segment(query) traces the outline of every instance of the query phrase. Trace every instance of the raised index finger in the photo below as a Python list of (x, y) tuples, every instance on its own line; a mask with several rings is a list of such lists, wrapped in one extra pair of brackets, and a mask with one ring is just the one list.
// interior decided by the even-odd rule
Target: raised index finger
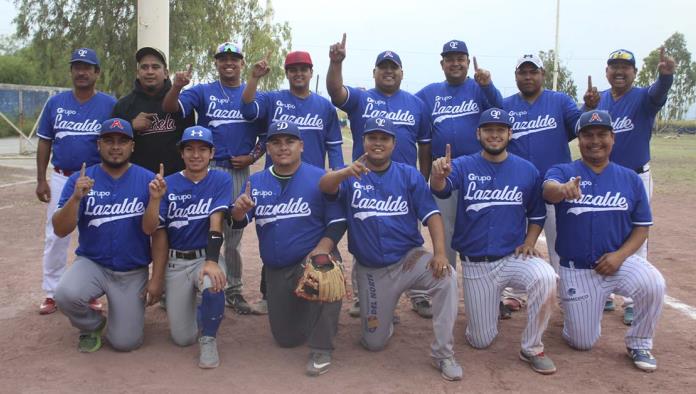
[(446, 162), (449, 164), (451, 161), (451, 146), (450, 144), (446, 144), (445, 154)]
[(591, 75), (588, 75), (588, 91), (591, 91), (592, 89), (592, 80)]
[(80, 172), (80, 177), (84, 177), (86, 173), (86, 162), (83, 162), (82, 165)]
[(249, 179), (246, 183), (245, 192), (244, 192), (247, 196), (251, 196), (251, 185)]
[(266, 53), (263, 59), (263, 60), (268, 61), (269, 57), (270, 58), (273, 53), (273, 49), (269, 49)]
[(475, 56), (473, 56), (474, 70), (477, 71), (478, 71), (479, 67), (478, 66), (477, 60)]
[(660, 62), (664, 62), (665, 60), (665, 50), (664, 46), (661, 46), (660, 49)]
[(345, 48), (346, 40), (346, 33), (343, 33), (342, 38), (341, 44), (341, 48)]
[(187, 64), (187, 68), (186, 73), (190, 75), (192, 73), (192, 69), (193, 65), (191, 64)]
[(159, 172), (160, 177), (163, 177), (164, 175), (164, 167), (163, 163), (160, 163)]

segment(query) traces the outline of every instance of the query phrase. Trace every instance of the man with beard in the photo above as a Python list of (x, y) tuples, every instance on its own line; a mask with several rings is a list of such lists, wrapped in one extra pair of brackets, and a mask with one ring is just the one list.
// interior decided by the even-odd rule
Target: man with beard
[[(192, 72), (190, 68), (176, 73), (172, 89), (168, 91), (162, 104), (163, 110), (191, 117), (195, 109), (198, 115), (198, 125), (211, 129), (215, 146), (215, 155), (211, 163), (211, 168), (228, 173), (232, 178), (232, 195), (236, 196), (240, 194), (250, 174), (250, 166), (262, 155), (265, 148), (263, 144), (264, 132), (261, 122), (243, 119), (241, 108), (241, 97), (246, 85), (240, 80), (245, 63), (241, 45), (225, 41), (216, 48), (214, 58), (219, 80), (209, 83), (196, 85), (182, 92), (183, 87), (190, 83)], [(234, 229), (230, 224), (224, 223), (224, 258), (226, 266), (227, 286), (225, 292), (226, 304), (240, 314), (247, 314), (253, 311), (242, 295), (243, 286), (242, 277), (242, 259), (240, 251), (240, 244), (244, 229)]]
[[(41, 315), (49, 314), (56, 311), (54, 296), (57, 284), (65, 269), (70, 236), (58, 237), (54, 234), (51, 220), (64, 186), (69, 176), (79, 171), (83, 162), (90, 166), (99, 162), (99, 154), (97, 150), (97, 141), (102, 122), (109, 117), (116, 101), (112, 96), (96, 91), (95, 85), (100, 73), (99, 60), (94, 50), (89, 48), (79, 48), (72, 53), (70, 64), (70, 71), (73, 87), (71, 91), (61, 92), (49, 98), (38, 122), (37, 134), (39, 138), (37, 153), (37, 180), (36, 195), (40, 201), (48, 203), (43, 261), (43, 289), (46, 296), (39, 309)], [(49, 185), (46, 172), (50, 157), (53, 168)], [(94, 300), (91, 305), (96, 309), (101, 309), (101, 304)]]
[(503, 109), (491, 108), (481, 114), (477, 135), (483, 149), (480, 153), (451, 160), (448, 146), (445, 157), (434, 161), (430, 186), (435, 196), (448, 197), (452, 190), (460, 189), (452, 246), (459, 252), (462, 262), (464, 297), (468, 321), (465, 337), (472, 346), (479, 349), (488, 347), (497, 335), (500, 291), (507, 286), (527, 292), (529, 299), (527, 325), (523, 333), (519, 357), (530, 365), (533, 370), (542, 374), (551, 374), (557, 371), (553, 361), (544, 354), (544, 346), (541, 340), (551, 315), (557, 276), (551, 266), (541, 259), (535, 245), (542, 228), (545, 216), (545, 209), (541, 194), (541, 177), (533, 164), (506, 151), (512, 135), (510, 117)]
[[(126, 120), (115, 118), (104, 121), (97, 141), (101, 163), (88, 167), (83, 163), (81, 170), (69, 178), (62, 193), (57, 210), (52, 219), (55, 233), (61, 238), (79, 227), (79, 239), (75, 261), (62, 277), (56, 290), (56, 300), (59, 307), (80, 332), (78, 348), (80, 352), (96, 352), (102, 345), (101, 332), (107, 327), (107, 339), (116, 351), (129, 351), (137, 348), (143, 343), (145, 306), (155, 304), (162, 294), (166, 253), (155, 253), (167, 241), (162, 230), (152, 236), (153, 255), (151, 259), (151, 240), (142, 230), (142, 219), (149, 196), (148, 184), (154, 177), (153, 173), (128, 161), (134, 148), (132, 127)], [(108, 318), (88, 307), (88, 300), (106, 295), (109, 306)], [(152, 276), (148, 282), (148, 265), (153, 261)]]
[(165, 56), (158, 48), (144, 47), (136, 51), (137, 73), (133, 91), (119, 100), (114, 107), (113, 116), (125, 119), (130, 121), (135, 132), (134, 137), (135, 149), (132, 156), (131, 161), (155, 173), (159, 171), (160, 162), (164, 164), (165, 176), (180, 171), (185, 167), (176, 145), (181, 138), (184, 129), (193, 125), (194, 118), (192, 114), (185, 116), (180, 113), (167, 112), (162, 109), (162, 101), (172, 85), (168, 75), (167, 64)]

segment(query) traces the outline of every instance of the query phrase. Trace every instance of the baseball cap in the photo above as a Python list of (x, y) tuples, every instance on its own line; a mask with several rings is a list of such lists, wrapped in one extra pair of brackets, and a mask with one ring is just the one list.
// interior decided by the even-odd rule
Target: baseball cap
[(296, 137), (302, 140), (298, 126), (294, 122), (282, 121), (273, 121), (269, 127), (267, 134), (267, 139), (271, 139), (273, 136), (282, 135), (288, 135)]
[(101, 128), (100, 132), (100, 136), (107, 134), (117, 133), (125, 135), (132, 139), (133, 139), (133, 133), (131, 123), (123, 119), (119, 118), (112, 118), (104, 121)]
[(286, 69), (289, 65), (304, 64), (309, 65), (311, 68), (313, 65), (310, 54), (308, 52), (300, 51), (295, 51), (287, 54), (285, 61), (285, 65)]
[(214, 147), (212, 132), (208, 129), (204, 127), (196, 125), (196, 126), (189, 127), (184, 130), (181, 140), (176, 144), (181, 147), (191, 141), (199, 141), (203, 142), (207, 144), (211, 147)]
[(478, 127), (488, 124), (500, 124), (505, 125), (508, 127), (512, 127), (510, 119), (510, 115), (504, 110), (496, 108), (490, 108), (482, 113), (479, 120)]
[(227, 53), (229, 53), (239, 58), (243, 59), (244, 57), (242, 50), (242, 45), (237, 43), (231, 42), (222, 42), (216, 49), (214, 56), (216, 59)]
[(399, 55), (393, 51), (387, 50), (388, 51), (381, 52), (377, 57), (375, 64), (375, 66), (377, 66), (383, 62), (386, 61), (391, 61), (401, 68), (402, 64)]
[(520, 57), (517, 61), (516, 66), (516, 70), (520, 68), (523, 64), (527, 63), (531, 63), (532, 64), (538, 68), (542, 68), (543, 70), (543, 62), (540, 58), (540, 57), (534, 54), (524, 54), (524, 55)]
[(442, 53), (439, 55), (444, 56), (449, 53), (462, 53), (468, 55), (468, 50), (466, 45), (463, 41), (457, 40), (451, 40), (443, 45)]
[(609, 57), (607, 61), (607, 65), (620, 61), (624, 61), (630, 63), (634, 68), (636, 63), (635, 58), (634, 54), (630, 51), (623, 49), (619, 49), (610, 53)]
[(584, 113), (580, 116), (576, 124), (575, 130), (575, 134), (578, 135), (582, 129), (586, 127), (593, 126), (598, 126), (607, 128), (613, 131), (612, 120), (611, 116), (608, 111), (600, 110), (593, 110)]
[(367, 134), (373, 132), (383, 132), (392, 136), (396, 138), (396, 134), (394, 130), (394, 126), (392, 121), (388, 119), (380, 117), (372, 117), (366, 121), (364, 130), (363, 134)]
[(96, 53), (93, 49), (89, 48), (79, 48), (72, 52), (70, 63), (80, 62), (94, 65), (98, 67), (100, 66), (98, 57)]
[(137, 51), (135, 56), (138, 64), (144, 56), (148, 55), (152, 55), (159, 59), (163, 64), (166, 69), (167, 67), (167, 63), (166, 58), (163, 52), (157, 48), (151, 47), (142, 47)]

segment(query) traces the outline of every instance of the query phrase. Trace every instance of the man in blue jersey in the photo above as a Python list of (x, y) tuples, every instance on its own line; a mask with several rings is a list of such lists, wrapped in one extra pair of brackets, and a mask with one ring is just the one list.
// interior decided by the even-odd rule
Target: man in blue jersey
[[(445, 156), (445, 146), (449, 144), (454, 158), (479, 152), (481, 147), (476, 138), (476, 129), (481, 112), (489, 108), (502, 106), (502, 96), (492, 83), (489, 71), (479, 68), (475, 57), (473, 58), (475, 71), (473, 80), (468, 75), (470, 60), (468, 48), (463, 41), (451, 40), (443, 44), (440, 64), (445, 76), (445, 81), (430, 84), (415, 94), (423, 101), (429, 110), (428, 118), (432, 129), (432, 160)], [(456, 268), (456, 253), (450, 246), (454, 229), (454, 219), (456, 215), (456, 206), (458, 191), (453, 191), (451, 196), (446, 199), (435, 198), (435, 200), (442, 214), (445, 230), (445, 239), (449, 263)], [(423, 316), (430, 315), (430, 305), (427, 299), (413, 305), (413, 309)]]
[(522, 335), (520, 358), (529, 363), (533, 370), (542, 374), (553, 374), (556, 370), (554, 363), (544, 352), (544, 346), (541, 340), (551, 315), (557, 277), (551, 266), (541, 259), (535, 245), (545, 218), (545, 209), (541, 195), (541, 178), (533, 164), (507, 151), (508, 144), (512, 137), (511, 117), (503, 110), (492, 108), (481, 113), (477, 135), (483, 149), (480, 153), (451, 160), (448, 146), (445, 157), (434, 161), (430, 186), (436, 196), (447, 197), (453, 189), (460, 189), (452, 247), (460, 253), (462, 263), (464, 296), (468, 321), (465, 337), (474, 348), (487, 348), (497, 336), (500, 291), (507, 286), (529, 293), (529, 303), (527, 325)]
[[(401, 294), (405, 291), (416, 289), (431, 295), (433, 304), (433, 329), (434, 339), (431, 345), (431, 363), (447, 381), (462, 380), (462, 369), (455, 359), (453, 329), (457, 315), (458, 293), (456, 277), (446, 257), (442, 219), (425, 180), (413, 166), (391, 160), (397, 137), (396, 127), (390, 119), (379, 117), (367, 119), (362, 137), (363, 155), (350, 166), (324, 175), (319, 184), (320, 189), (331, 199), (337, 199), (346, 214), (348, 230), (348, 249), (357, 259), (354, 268), (358, 282), (363, 346), (370, 351), (379, 351), (385, 348), (394, 331), (394, 309)], [(419, 222), (428, 227), (433, 247), (433, 254), (422, 247), (424, 242), (420, 232)]]
[[(554, 164), (571, 162), (571, 157), (568, 142), (575, 138), (574, 127), (581, 113), (575, 101), (565, 93), (544, 89), (545, 72), (542, 60), (535, 54), (525, 54), (518, 59), (515, 70), (515, 79), (519, 92), (504, 99), (502, 108), (510, 113), (512, 120), (512, 136), (508, 151), (529, 161), (534, 165), (542, 176)], [(556, 230), (553, 205), (547, 203), (544, 230), (550, 263), (558, 273), (559, 258), (555, 251)], [(506, 287), (503, 294), (506, 312), (518, 310), (526, 301), (526, 294)]]
[[(665, 55), (664, 46), (660, 50), (657, 81), (647, 88), (633, 86), (637, 71), (635, 57), (631, 51), (620, 49), (612, 52), (607, 61), (606, 76), (611, 88), (598, 94), (591, 95), (586, 102), (587, 109), (607, 110), (612, 117), (616, 143), (611, 154), (610, 161), (631, 169), (638, 173), (644, 185), (649, 200), (651, 199), (653, 187), (650, 165), (650, 141), (656, 115), (666, 103), (668, 94), (674, 79), (675, 62), (672, 57)], [(624, 298), (624, 323), (630, 325), (633, 319), (633, 305), (631, 300)], [(647, 260), (647, 240), (638, 251), (640, 256)], [(606, 310), (614, 310), (613, 301), (609, 299), (606, 306)]]
[[(100, 64), (95, 50), (88, 48), (79, 48), (72, 53), (70, 64), (70, 71), (73, 87), (71, 91), (61, 92), (49, 98), (38, 122), (37, 134), (39, 138), (37, 153), (37, 180), (36, 195), (40, 201), (48, 203), (43, 260), (43, 290), (46, 296), (39, 308), (39, 313), (43, 315), (55, 312), (56, 308), (54, 297), (57, 284), (65, 269), (70, 236), (58, 237), (54, 234), (51, 220), (64, 186), (69, 176), (79, 171), (82, 164), (93, 165), (100, 161), (96, 143), (102, 122), (109, 118), (116, 100), (111, 96), (95, 90), (96, 82), (100, 74)], [(49, 184), (47, 177), (47, 168), (50, 159), (53, 169)], [(102, 305), (97, 301), (93, 301), (91, 306), (98, 310)]]
[(266, 149), (274, 165), (251, 176), (244, 191), (235, 201), (231, 214), (235, 226), (244, 226), (254, 220), (259, 241), (259, 252), (265, 268), (269, 322), (274, 340), (282, 347), (295, 347), (308, 342), (310, 353), (305, 372), (312, 377), (327, 373), (331, 363), (334, 338), (337, 332), (341, 301), (326, 303), (312, 302), (296, 296), (294, 291), (304, 271), (304, 265), (308, 256), (331, 253), (345, 231), (345, 218), (338, 204), (328, 202), (317, 187), (324, 170), (303, 162), (301, 158), (303, 143), (299, 126), (291, 122), (280, 121), (271, 123), (268, 131)]
[[(142, 230), (142, 220), (149, 197), (148, 184), (154, 177), (153, 173), (128, 161), (134, 149), (132, 126), (126, 120), (115, 118), (103, 121), (97, 145), (102, 162), (88, 167), (84, 164), (79, 172), (70, 176), (61, 195), (57, 210), (52, 219), (55, 234), (62, 237), (79, 227), (79, 239), (75, 261), (61, 278), (56, 290), (56, 302), (73, 326), (80, 330), (78, 350), (82, 352), (96, 352), (102, 345), (101, 332), (106, 328), (108, 341), (115, 350), (128, 351), (138, 348), (143, 343), (144, 315), (145, 307), (158, 301), (162, 293), (166, 255), (155, 251), (167, 241), (163, 231), (155, 233), (152, 238), (153, 253), (151, 257), (151, 239)], [(89, 307), (89, 300), (106, 295), (109, 305), (107, 318)], [(153, 261), (152, 277), (148, 281), (148, 265)]]
[(625, 337), (626, 350), (637, 368), (649, 372), (657, 369), (657, 362), (651, 353), (656, 324), (661, 314), (665, 292), (665, 281), (659, 271), (645, 259), (636, 253), (647, 237), (652, 220), (647, 194), (639, 176), (634, 170), (613, 163), (610, 159), (616, 137), (613, 131), (615, 123), (607, 111), (595, 110), (585, 113), (579, 118), (576, 128), (582, 158), (574, 162), (552, 166), (546, 174), (543, 186), (543, 198), (555, 205), (558, 237), (555, 245), (560, 258), (560, 292), (564, 313), (563, 336), (570, 346), (580, 350), (589, 350), (600, 336), (602, 312), (606, 298), (611, 292), (634, 299), (635, 318)]
[[(210, 167), (230, 173), (232, 180), (232, 195), (236, 196), (242, 191), (250, 173), (250, 167), (263, 153), (263, 127), (260, 122), (243, 119), (241, 108), (241, 97), (246, 85), (242, 82), (241, 74), (245, 64), (243, 52), (240, 44), (225, 41), (216, 48), (214, 58), (219, 77), (215, 82), (196, 85), (182, 92), (183, 88), (191, 82), (191, 70), (176, 72), (173, 86), (163, 101), (163, 107), (166, 111), (179, 112), (186, 115), (196, 111), (198, 115), (198, 125), (208, 128), (212, 131), (215, 145), (215, 154)], [(240, 314), (248, 314), (252, 309), (242, 295), (242, 258), (240, 252), (240, 244), (244, 229), (234, 229), (225, 223), (225, 232), (224, 255), (227, 275), (226, 304)]]
[[(346, 56), (346, 36), (344, 33), (342, 41), (331, 46), (330, 51), (330, 65), (327, 74), (327, 89), (333, 103), (348, 114), (353, 142), (352, 161), (357, 160), (364, 152), (361, 142), (366, 122), (371, 118), (380, 117), (393, 121), (396, 143), (392, 160), (416, 167), (417, 160), (422, 175), (428, 179), (432, 162), (431, 151), (431, 130), (428, 117), (429, 112), (423, 101), (417, 97), (400, 89), (403, 74), (402, 63), (398, 54), (389, 50), (380, 53), (377, 57), (373, 71), (375, 88), (367, 90), (344, 86), (342, 72), (342, 63)], [(427, 294), (414, 290), (408, 294), (415, 309), (422, 302), (427, 316), (431, 315)], [(359, 306), (356, 302), (350, 311), (351, 315), (357, 317), (359, 312)], [(353, 285), (358, 284), (353, 277)]]
[(188, 346), (196, 341), (199, 329), (196, 317), (196, 294), (201, 293), (201, 302), (198, 309), (201, 334), (198, 340), (200, 348), (199, 368), (216, 368), (219, 364), (216, 335), (224, 313), (224, 288), (226, 281), (223, 265), (219, 265), (219, 254), (223, 241), (223, 223), (225, 214), (232, 202), (231, 177), (226, 172), (208, 169), (209, 162), (214, 157), (214, 145), (212, 131), (201, 126), (185, 128), (179, 148), (186, 167), (182, 171), (163, 178), (163, 171), (149, 184), (150, 199), (143, 221), (143, 231), (147, 234), (166, 230), (168, 243), (162, 252), (169, 255), (165, 277), (166, 281), (166, 308), (172, 340), (179, 346)]

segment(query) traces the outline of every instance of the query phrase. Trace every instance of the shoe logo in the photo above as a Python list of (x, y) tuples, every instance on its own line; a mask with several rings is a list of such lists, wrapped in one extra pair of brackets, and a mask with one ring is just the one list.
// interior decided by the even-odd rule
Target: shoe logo
[(314, 368), (319, 369), (321, 369), (330, 365), (330, 362), (322, 363), (313, 362), (313, 364)]

